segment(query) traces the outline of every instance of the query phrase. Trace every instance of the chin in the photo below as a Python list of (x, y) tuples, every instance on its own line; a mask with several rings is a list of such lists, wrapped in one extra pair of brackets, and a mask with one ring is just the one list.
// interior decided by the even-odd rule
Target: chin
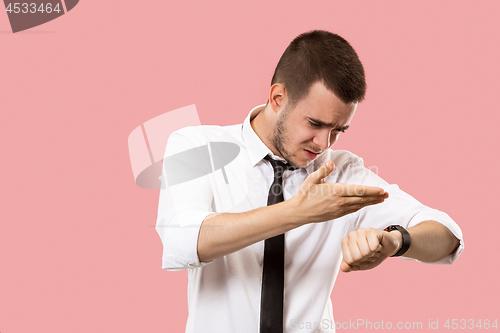
[(302, 161), (293, 161), (289, 162), (291, 165), (297, 168), (306, 168), (313, 162), (308, 160), (304, 160)]

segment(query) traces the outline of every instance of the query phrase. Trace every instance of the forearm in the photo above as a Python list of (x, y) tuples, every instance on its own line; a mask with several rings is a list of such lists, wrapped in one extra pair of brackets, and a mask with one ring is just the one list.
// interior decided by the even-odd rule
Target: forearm
[(225, 213), (209, 216), (202, 222), (199, 233), (197, 246), (198, 258), (202, 262), (211, 260), (239, 250), (260, 241), (283, 233), (308, 223), (321, 222), (335, 219), (354, 212), (366, 206), (378, 204), (384, 201), (389, 196), (382, 188), (349, 184), (342, 184), (322, 182), (332, 171), (334, 166), (325, 163), (322, 167), (309, 175), (292, 198), (283, 202), (242, 213)]
[(411, 245), (407, 252), (403, 256), (413, 258), (424, 262), (434, 262), (443, 259), (457, 249), (459, 245), (459, 240), (453, 235), (449, 229), (440, 223), (433, 221), (425, 221), (407, 229), (411, 238)]
[(277, 204), (256, 209), (251, 211), (240, 213), (222, 213), (210, 216), (205, 219), (202, 224), (199, 232), (197, 249), (198, 255), (200, 261), (209, 261), (227, 254), (232, 253), (257, 242), (283, 233), (302, 225), (306, 222), (300, 219), (294, 212), (293, 206), (290, 201), (285, 201)]

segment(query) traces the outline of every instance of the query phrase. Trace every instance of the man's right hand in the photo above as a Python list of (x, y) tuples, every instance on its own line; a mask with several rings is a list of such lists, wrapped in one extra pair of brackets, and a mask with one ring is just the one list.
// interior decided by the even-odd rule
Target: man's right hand
[(290, 203), (300, 217), (303, 221), (312, 222), (321, 222), (338, 218), (357, 211), (364, 207), (380, 203), (384, 201), (389, 195), (382, 188), (351, 184), (333, 183), (323, 181), (334, 169), (334, 163), (330, 160), (317, 170), (308, 176), (299, 189), (295, 196), (290, 199)]
[(297, 194), (290, 199), (273, 205), (259, 208), (250, 211), (239, 213), (224, 213), (208, 216), (203, 222), (200, 229), (197, 248), (200, 261), (206, 262), (241, 249), (257, 242), (283, 233), (308, 223), (315, 222), (321, 222), (337, 218), (354, 212), (366, 206), (382, 202), (388, 195), (382, 188), (374, 187), (323, 182), (325, 178), (333, 171), (333, 162), (329, 161), (315, 172), (309, 175), (303, 183)]

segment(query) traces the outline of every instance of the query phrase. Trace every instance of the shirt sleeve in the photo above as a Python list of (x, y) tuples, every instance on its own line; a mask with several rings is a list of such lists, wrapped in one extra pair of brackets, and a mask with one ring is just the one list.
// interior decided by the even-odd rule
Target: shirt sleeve
[[(431, 264), (452, 264), (458, 257), (463, 250), (464, 246), (462, 231), (452, 218), (445, 213), (424, 205), (414, 198), (400, 189), (397, 184), (389, 184), (373, 172), (364, 167), (362, 159), (356, 155), (348, 153), (351, 155), (344, 159), (342, 166), (339, 171), (339, 176), (337, 182), (381, 187), (389, 193), (389, 197), (383, 203), (366, 207), (353, 214), (353, 220), (352, 229), (366, 228), (370, 227), (383, 230), (390, 225), (400, 225), (406, 228), (414, 226), (424, 221), (431, 220), (442, 224), (447, 227), (460, 242), (459, 248), (446, 257)], [(402, 257), (405, 259), (419, 261), (412, 258)]]
[(168, 140), (163, 162), (162, 174), (160, 178), (162, 185), (160, 192), (156, 229), (163, 243), (162, 268), (169, 270), (180, 270), (200, 267), (210, 262), (200, 262), (197, 252), (198, 235), (202, 222), (212, 211), (213, 192), (209, 176), (205, 171), (210, 168), (211, 164), (207, 149), (205, 154), (206, 143), (201, 139), (195, 127), (181, 129), (171, 134)]

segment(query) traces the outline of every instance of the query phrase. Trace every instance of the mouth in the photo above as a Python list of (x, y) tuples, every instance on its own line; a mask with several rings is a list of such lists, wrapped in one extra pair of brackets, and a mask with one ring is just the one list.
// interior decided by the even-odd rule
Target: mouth
[(312, 160), (313, 160), (320, 154), (306, 149), (304, 149), (305, 154), (307, 159)]

